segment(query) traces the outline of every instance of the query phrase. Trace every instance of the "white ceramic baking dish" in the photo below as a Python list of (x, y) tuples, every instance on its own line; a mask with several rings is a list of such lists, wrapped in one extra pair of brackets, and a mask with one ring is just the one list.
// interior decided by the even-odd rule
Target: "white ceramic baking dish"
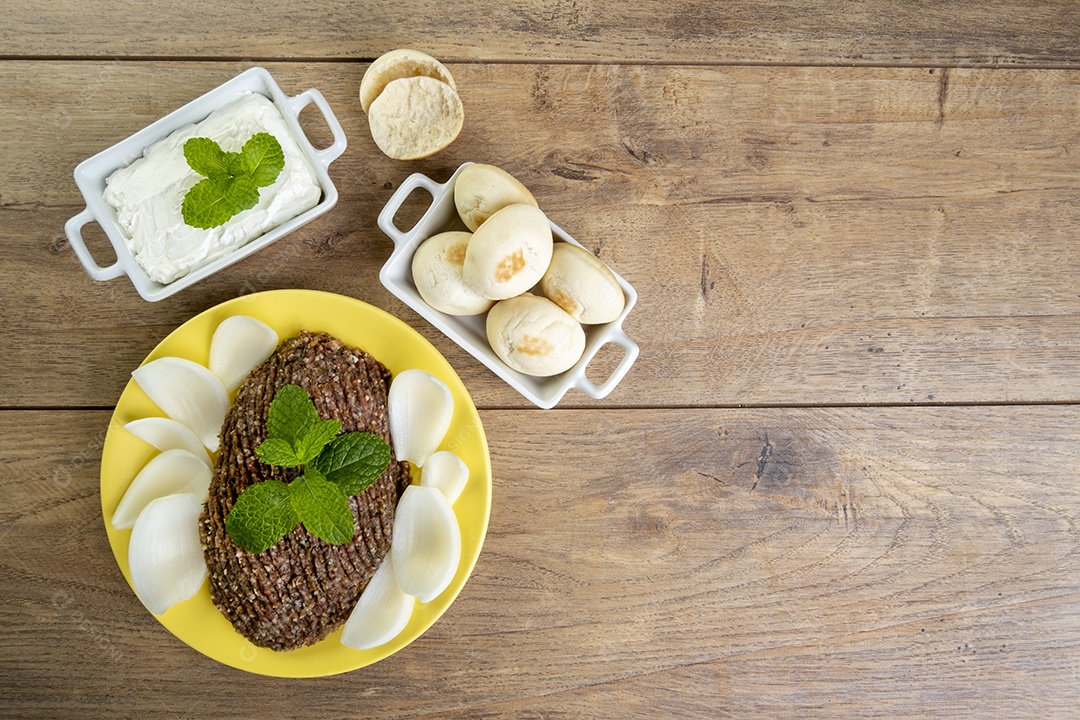
[[(127, 275), (141, 296), (148, 301), (158, 301), (175, 293), (250, 255), (326, 212), (337, 203), (338, 193), (328, 174), (328, 167), (347, 148), (344, 131), (323, 95), (317, 89), (309, 89), (293, 97), (286, 96), (266, 69), (256, 67), (247, 70), (220, 86), (199, 97), (113, 146), (80, 163), (74, 171), (74, 178), (86, 201), (86, 208), (66, 222), (65, 229), (69, 242), (89, 275), (96, 280), (105, 281)], [(312, 163), (322, 190), (322, 197), (316, 206), (242, 246), (229, 254), (165, 285), (152, 280), (134, 258), (127, 246), (114, 209), (104, 198), (106, 180), (112, 173), (139, 158), (147, 147), (183, 126), (198, 122), (246, 92), (259, 93), (270, 99), (278, 108), (300, 147)], [(300, 111), (312, 102), (320, 110), (332, 133), (333, 144), (318, 151), (308, 140), (297, 121)], [(82, 227), (90, 222), (97, 222), (105, 232), (116, 254), (117, 262), (103, 268), (93, 259), (82, 237)]]
[[(569, 371), (550, 377), (533, 377), (509, 368), (491, 349), (486, 336), (486, 314), (471, 316), (451, 316), (435, 310), (422, 299), (412, 279), (411, 266), (414, 251), (426, 238), (448, 230), (468, 230), (458, 217), (453, 192), (458, 175), (471, 163), (464, 163), (445, 184), (439, 184), (422, 174), (413, 174), (406, 179), (383, 208), (378, 219), (379, 228), (395, 242), (395, 248), (380, 272), (380, 280), (386, 288), (538, 407), (548, 409), (554, 407), (571, 387), (576, 388), (596, 399), (605, 398), (624, 377), (638, 356), (639, 348), (622, 329), (623, 321), (636, 303), (637, 295), (632, 286), (616, 272), (615, 276), (625, 295), (626, 305), (616, 321), (599, 325), (585, 325), (586, 345), (582, 358)], [(418, 188), (427, 191), (432, 197), (431, 205), (412, 229), (403, 233), (394, 223), (395, 216), (408, 196)], [(586, 370), (600, 348), (611, 342), (623, 349), (623, 358), (605, 381), (598, 385), (587, 378)], [(549, 220), (554, 239), (582, 246), (575, 239)], [(537, 286), (532, 292), (542, 294)]]

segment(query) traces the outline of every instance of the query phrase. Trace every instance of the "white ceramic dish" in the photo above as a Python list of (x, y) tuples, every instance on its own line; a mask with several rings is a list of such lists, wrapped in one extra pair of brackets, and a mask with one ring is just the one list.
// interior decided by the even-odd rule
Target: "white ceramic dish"
[[(328, 166), (343, 153), (346, 146), (344, 131), (322, 94), (317, 89), (309, 89), (293, 97), (286, 97), (267, 70), (255, 66), (111, 147), (80, 163), (74, 171), (74, 177), (88, 207), (65, 223), (65, 232), (78, 258), (90, 276), (100, 282), (127, 275), (141, 296), (148, 301), (161, 300), (248, 256), (324, 213), (336, 204), (338, 196), (336, 189), (328, 174)], [(259, 93), (267, 97), (276, 105), (297, 142), (312, 163), (322, 190), (322, 197), (316, 206), (244, 245), (228, 255), (204, 266), (166, 285), (161, 284), (151, 279), (133, 257), (127, 246), (114, 209), (103, 197), (107, 178), (116, 170), (126, 166), (141, 156), (145, 148), (183, 126), (201, 121), (213, 111), (227, 104), (245, 92)], [(335, 139), (329, 147), (319, 150), (313, 147), (301, 129), (297, 118), (301, 110), (312, 102), (319, 108)], [(105, 232), (117, 257), (116, 263), (105, 267), (100, 267), (90, 254), (82, 237), (82, 227), (90, 222), (97, 222)]]
[[(615, 276), (625, 295), (626, 305), (616, 321), (599, 325), (585, 325), (586, 345), (582, 358), (569, 371), (550, 377), (533, 377), (511, 369), (492, 350), (487, 340), (484, 314), (472, 316), (451, 316), (435, 310), (422, 299), (412, 279), (411, 266), (413, 254), (421, 242), (435, 234), (450, 230), (468, 231), (457, 215), (453, 191), (457, 177), (470, 163), (464, 163), (445, 184), (439, 184), (422, 174), (413, 174), (406, 179), (383, 208), (378, 219), (379, 228), (395, 242), (395, 248), (380, 272), (380, 280), (386, 288), (538, 407), (548, 409), (554, 407), (570, 388), (576, 388), (597, 399), (606, 397), (624, 377), (638, 356), (639, 348), (622, 330), (622, 323), (635, 304), (638, 296), (632, 286), (616, 272)], [(394, 218), (407, 197), (416, 189), (426, 190), (432, 197), (431, 205), (411, 230), (402, 233), (394, 223)], [(610, 342), (622, 348), (624, 357), (603, 383), (597, 385), (586, 377), (587, 367), (601, 347)], [(555, 240), (580, 245), (575, 239), (549, 220)], [(537, 286), (532, 292), (542, 294)]]

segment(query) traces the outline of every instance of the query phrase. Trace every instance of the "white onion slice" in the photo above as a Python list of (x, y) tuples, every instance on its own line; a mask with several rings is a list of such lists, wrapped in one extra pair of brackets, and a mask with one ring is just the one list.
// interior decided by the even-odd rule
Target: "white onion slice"
[(160, 615), (177, 603), (187, 600), (199, 591), (208, 574), (199, 537), (198, 519), (203, 505), (193, 494), (181, 493), (158, 498), (147, 505), (136, 521), (129, 543), (129, 566), (133, 586), (138, 597), (153, 614)]
[(392, 563), (397, 583), (402, 591), (417, 598), (424, 603), (431, 601), (446, 589), (456, 573), (461, 558), (461, 538), (459, 524), (447, 499), (437, 488), (414, 485), (407, 488), (399, 501), (395, 516), (392, 543)]
[(190, 452), (212, 467), (212, 461), (201, 442), (188, 427), (170, 418), (160, 417), (148, 417), (135, 420), (126, 424), (123, 428), (137, 437), (160, 451), (165, 451), (173, 449), (183, 449)]
[(356, 649), (365, 650), (385, 644), (398, 635), (408, 623), (416, 600), (402, 591), (397, 583), (391, 562), (392, 547), (370, 580), (345, 624), (341, 637), (342, 644)]
[(276, 348), (279, 340), (277, 333), (265, 323), (248, 316), (239, 315), (227, 318), (219, 324), (212, 338), (209, 353), (209, 369), (221, 382), (227, 391), (231, 392), (237, 388), (252, 370), (268, 358)]
[(438, 488), (443, 494), (452, 506), (459, 497), (467, 482), (470, 472), (468, 466), (453, 452), (444, 450), (436, 452), (430, 455), (423, 467), (420, 482), (421, 486)]
[(388, 396), (388, 415), (395, 456), (400, 461), (407, 460), (421, 468), (429, 456), (434, 453), (442, 442), (451, 423), (454, 407), (453, 397), (448, 387), (440, 380), (431, 374), (419, 369), (410, 369), (400, 373), (393, 379)]
[(163, 357), (137, 368), (132, 374), (138, 384), (156, 405), (170, 417), (191, 429), (205, 447), (211, 451), (216, 451), (219, 446), (218, 434), (229, 406), (228, 395), (220, 380), (205, 367), (187, 359), (175, 357)]
[[(132, 528), (144, 508), (157, 498), (178, 493), (191, 493), (202, 503), (207, 499), (212, 472), (206, 464), (191, 452), (181, 449), (170, 449), (154, 457), (136, 476), (125, 493), (112, 517), (111, 522), (116, 529), (121, 530)], [(205, 450), (199, 449), (205, 456)]]

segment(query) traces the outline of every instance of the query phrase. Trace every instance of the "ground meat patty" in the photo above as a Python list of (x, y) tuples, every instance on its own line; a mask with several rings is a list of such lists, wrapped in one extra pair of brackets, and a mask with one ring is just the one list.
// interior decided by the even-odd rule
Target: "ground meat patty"
[(234, 545), (225, 531), (225, 518), (239, 494), (253, 483), (273, 478), (289, 482), (297, 472), (264, 465), (254, 451), (265, 438), (268, 408), (278, 389), (287, 384), (298, 384), (311, 395), (321, 419), (338, 418), (344, 431), (372, 431), (391, 443), (386, 410), (390, 374), (383, 365), (363, 351), (345, 345), (329, 335), (301, 332), (298, 337), (285, 341), (267, 361), (255, 369), (240, 388), (221, 430), (221, 445), (208, 498), (199, 522), (213, 603), (244, 637), (256, 645), (281, 651), (316, 643), (346, 621), (358, 598), (389, 548), (394, 512), (398, 498), (410, 481), (408, 465), (392, 460), (386, 472), (367, 490), (349, 500), (354, 516), (354, 539), (346, 545), (330, 545), (317, 538), (300, 525), (274, 546), (256, 556)]

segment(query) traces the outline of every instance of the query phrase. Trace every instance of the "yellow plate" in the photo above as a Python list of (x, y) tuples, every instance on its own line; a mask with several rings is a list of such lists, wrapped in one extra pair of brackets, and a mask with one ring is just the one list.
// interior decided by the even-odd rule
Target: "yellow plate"
[[(416, 367), (439, 377), (450, 389), (456, 403), (451, 427), (440, 449), (453, 450), (470, 467), (470, 479), (454, 507), (461, 528), (462, 554), (458, 570), (448, 589), (428, 604), (417, 603), (410, 621), (402, 633), (387, 644), (364, 652), (341, 645), (339, 630), (312, 646), (284, 653), (258, 648), (237, 633), (211, 602), (207, 582), (196, 596), (155, 617), (176, 637), (210, 658), (248, 672), (281, 677), (318, 677), (350, 671), (384, 659), (416, 639), (442, 615), (461, 590), (475, 565), (486, 533), (491, 497), (491, 470), (486, 437), (475, 406), (457, 374), (437, 350), (411, 327), (384, 311), (355, 299), (328, 293), (303, 290), (281, 290), (243, 296), (211, 308), (180, 326), (159, 344), (143, 362), (166, 356), (180, 356), (206, 365), (213, 332), (221, 321), (233, 315), (248, 315), (269, 324), (283, 340), (304, 329), (327, 332), (349, 344), (366, 350), (395, 374)], [(123, 429), (124, 424), (139, 418), (164, 415), (134, 381), (129, 381), (119, 400), (107, 431), (101, 465), (101, 499), (106, 528), (114, 555), (129, 585), (128, 547), (131, 531), (116, 531), (109, 521), (129, 483), (157, 451)]]

